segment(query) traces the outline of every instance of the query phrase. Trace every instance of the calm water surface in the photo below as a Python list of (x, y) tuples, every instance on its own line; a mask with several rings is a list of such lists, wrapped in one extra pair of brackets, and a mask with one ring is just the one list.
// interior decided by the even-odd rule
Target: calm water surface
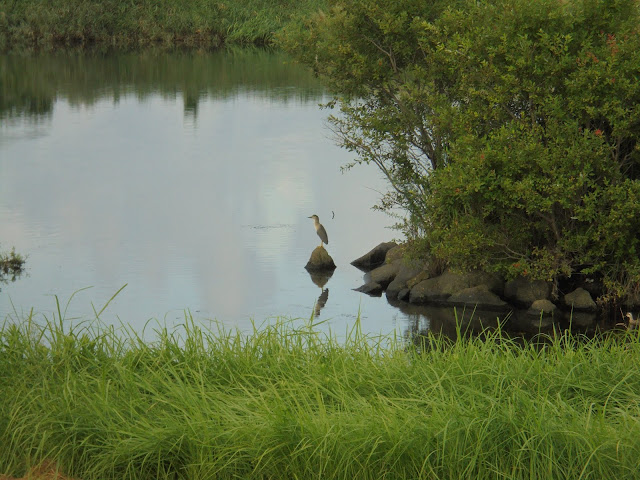
[[(126, 286), (100, 316), (105, 323), (119, 325), (122, 321), (141, 331), (150, 318), (171, 326), (183, 322), (186, 310), (199, 322), (216, 321), (245, 330), (279, 316), (309, 319), (319, 298), (324, 305), (316, 317), (338, 335), (351, 326), (360, 311), (363, 331), (373, 333), (414, 330), (427, 320), (419, 313), (396, 309), (383, 298), (372, 298), (352, 290), (362, 284), (363, 274), (348, 263), (374, 246), (399, 234), (387, 228), (393, 220), (371, 209), (386, 186), (374, 167), (360, 167), (343, 175), (340, 168), (353, 157), (335, 146), (325, 123), (327, 113), (317, 106), (327, 99), (321, 87), (307, 71), (290, 64), (285, 56), (259, 51), (204, 54), (89, 55), (0, 56), (0, 247), (28, 255), (27, 274), (13, 282), (0, 285), (0, 318), (22, 318), (32, 309), (41, 317), (53, 318), (58, 297), (67, 322), (91, 319), (121, 287)], [(317, 285), (303, 267), (319, 242), (309, 215), (317, 213), (329, 234), (328, 250), (338, 267), (323, 288)]]

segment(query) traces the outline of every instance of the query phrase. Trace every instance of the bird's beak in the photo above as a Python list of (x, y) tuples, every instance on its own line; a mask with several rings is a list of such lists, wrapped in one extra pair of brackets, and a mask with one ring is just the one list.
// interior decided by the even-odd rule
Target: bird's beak
[(308, 218), (312, 218), (312, 216), (308, 216), (310, 217), (306, 217)]

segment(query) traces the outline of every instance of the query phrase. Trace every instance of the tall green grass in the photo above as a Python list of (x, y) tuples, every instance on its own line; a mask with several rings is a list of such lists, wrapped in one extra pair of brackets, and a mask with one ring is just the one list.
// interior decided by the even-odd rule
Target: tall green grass
[(178, 46), (204, 48), (218, 47), (223, 44), (249, 44), (266, 45), (271, 43), (274, 34), (298, 15), (304, 15), (326, 5), (326, 0), (179, 0), (140, 0), (136, 1), (112, 0), (6, 0), (0, 3), (0, 50), (12, 50), (28, 48), (53, 48), (63, 46), (93, 46), (134, 49), (142, 47), (155, 46), (172, 48)]
[(546, 343), (517, 345), (495, 332), (483, 340), (462, 338), (450, 344), (432, 337), (419, 349), (391, 337), (373, 338), (361, 334), (357, 326), (340, 342), (309, 324), (300, 328), (284, 320), (246, 335), (221, 328), (203, 329), (186, 316), (184, 327), (173, 331), (158, 327), (155, 342), (145, 342), (131, 329), (107, 327), (98, 320), (70, 329), (59, 317), (40, 326), (32, 316), (20, 323), (5, 321), (0, 333), (0, 471), (18, 475), (45, 458), (53, 459), (68, 473), (82, 479), (314, 479), (555, 479), (636, 479), (640, 468), (640, 347), (637, 336), (628, 333), (591, 340), (560, 336)]

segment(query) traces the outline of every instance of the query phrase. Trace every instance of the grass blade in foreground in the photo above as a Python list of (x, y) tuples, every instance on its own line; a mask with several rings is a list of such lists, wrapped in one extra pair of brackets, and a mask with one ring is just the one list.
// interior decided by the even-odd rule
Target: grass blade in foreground
[(558, 337), (545, 347), (520, 347), (494, 335), (483, 341), (464, 339), (446, 348), (436, 340), (420, 353), (399, 342), (366, 339), (356, 327), (343, 345), (309, 327), (298, 329), (285, 320), (247, 335), (222, 330), (211, 331), (200, 328), (188, 317), (183, 329), (173, 332), (160, 328), (156, 343), (144, 343), (134, 334), (120, 333), (97, 322), (66, 334), (55, 321), (41, 327), (29, 318), (19, 326), (5, 322), (0, 332), (0, 471), (21, 476), (28, 467), (46, 458), (54, 459), (66, 472), (80, 479), (231, 478), (347, 478), (351, 479), (408, 478), (458, 479), (463, 478), (582, 479), (631, 478), (640, 470), (640, 348), (637, 337), (628, 334), (580, 343), (569, 337)]

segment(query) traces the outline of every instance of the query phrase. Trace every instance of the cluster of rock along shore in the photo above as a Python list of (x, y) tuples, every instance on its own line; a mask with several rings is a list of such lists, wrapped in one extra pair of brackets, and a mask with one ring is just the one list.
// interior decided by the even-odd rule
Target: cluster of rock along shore
[[(365, 279), (366, 283), (356, 290), (371, 295), (380, 296), (384, 291), (389, 300), (399, 300), (418, 305), (427, 305), (468, 307), (486, 311), (505, 312), (515, 309), (527, 309), (527, 313), (537, 317), (552, 316), (558, 308), (573, 312), (596, 312), (597, 285), (585, 280), (582, 285), (560, 294), (554, 304), (552, 300), (552, 282), (521, 277), (506, 281), (496, 274), (479, 271), (464, 273), (456, 273), (447, 270), (437, 275), (432, 272), (427, 262), (414, 261), (408, 263), (403, 257), (403, 248), (392, 241), (380, 244), (350, 264), (366, 272)], [(308, 270), (320, 270), (324, 268), (336, 268), (330, 256), (319, 246), (314, 253), (307, 267)], [(323, 259), (329, 263), (323, 265)]]
[[(368, 282), (357, 290), (374, 295), (379, 295), (384, 291), (388, 298), (401, 300), (414, 304), (429, 304), (468, 307), (491, 311), (506, 312), (515, 308), (525, 308), (529, 314), (537, 316), (552, 315), (558, 306), (578, 312), (596, 312), (597, 306), (592, 295), (586, 288), (578, 287), (560, 296), (558, 305), (551, 300), (552, 290), (551, 282), (540, 280), (532, 280), (521, 276), (506, 282), (498, 275), (481, 271), (473, 271), (466, 273), (456, 273), (446, 270), (438, 275), (431, 275), (428, 265), (422, 262), (407, 263), (402, 257), (402, 248), (394, 242), (387, 242), (379, 245), (363, 256), (353, 261), (352, 265), (369, 272), (365, 278)], [(589, 288), (590, 284), (586, 282), (585, 287)]]

